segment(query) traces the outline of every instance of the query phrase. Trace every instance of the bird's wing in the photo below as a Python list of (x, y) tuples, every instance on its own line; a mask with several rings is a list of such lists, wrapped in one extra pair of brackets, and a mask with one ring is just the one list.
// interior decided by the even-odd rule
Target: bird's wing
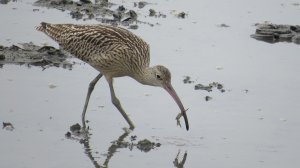
[(36, 29), (43, 32), (59, 43), (64, 49), (72, 54), (78, 58), (84, 61), (89, 63), (99, 56), (98, 60), (99, 59), (103, 59), (107, 61), (111, 61), (120, 59), (127, 60), (131, 61), (140, 62), (140, 65), (149, 65), (150, 60), (149, 45), (140, 38), (129, 31), (125, 29), (119, 27), (115, 27), (106, 25), (85, 25), (63, 24), (51, 24), (43, 22), (41, 26), (36, 27)]

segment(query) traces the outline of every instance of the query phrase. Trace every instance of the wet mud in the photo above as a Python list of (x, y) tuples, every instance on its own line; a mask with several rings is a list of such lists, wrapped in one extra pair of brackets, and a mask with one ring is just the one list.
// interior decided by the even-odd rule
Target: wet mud
[[(0, 3), (1, 4), (7, 4), (12, 0), (1, 0)], [(13, 2), (17, 1), (18, 0), (13, 0)]]
[(145, 6), (149, 4), (150, 3), (144, 2), (146, 1), (142, 1), (138, 2), (134, 2), (134, 7), (136, 7), (140, 8), (140, 9), (145, 7)]
[(209, 96), (206, 96), (205, 99), (207, 101), (211, 100), (213, 98)]
[(187, 14), (184, 12), (174, 12), (173, 15), (179, 18), (185, 18)]
[[(205, 91), (212, 92), (213, 90), (213, 88), (217, 88), (220, 92), (221, 90), (221, 93), (225, 92), (225, 89), (222, 88), (224, 87), (223, 84), (221, 84), (217, 82), (213, 82), (208, 85), (199, 84), (195, 85), (195, 90), (207, 90)], [(212, 100), (212, 97), (208, 96), (206, 96), (204, 97), (205, 101), (207, 101)]]
[[(213, 82), (208, 85), (199, 84), (195, 85), (195, 90), (205, 90), (209, 92), (212, 92), (213, 88), (216, 88), (222, 92), (222, 93), (225, 92), (225, 89), (223, 89), (223, 84), (221, 84), (217, 82)], [(195, 82), (193, 81), (192, 81), (190, 76), (184, 76), (185, 78), (183, 79), (183, 83), (186, 84), (190, 84)], [(212, 99), (213, 98), (209, 96), (205, 96), (205, 101), (208, 101)]]
[(221, 84), (217, 82), (212, 82), (214, 83), (211, 83), (208, 85), (199, 84), (195, 85), (195, 90), (205, 90), (209, 92), (210, 92), (214, 89), (212, 88), (216, 88), (222, 92), (222, 93), (225, 92), (225, 89), (223, 89), (223, 84)]
[(55, 47), (49, 46), (38, 46), (34, 44), (31, 42), (27, 43), (21, 43), (19, 44), (23, 46), (21, 49), (18, 45), (13, 45), (9, 47), (7, 47), (0, 45), (0, 67), (2, 68), (4, 64), (8, 64), (23, 65), (28, 66), (26, 67), (35, 66), (40, 67), (44, 69), (51, 67), (62, 67), (62, 68), (71, 70), (73, 65), (74, 64), (67, 60), (67, 58), (73, 58), (70, 54), (63, 50), (57, 49)]
[(141, 140), (136, 144), (134, 144), (137, 148), (141, 150), (141, 151), (148, 152), (152, 149), (157, 148), (155, 147), (159, 147), (162, 145), (159, 143), (151, 142), (150, 140), (144, 139), (145, 140)]
[(156, 11), (154, 9), (150, 9), (149, 12), (150, 12), (149, 16), (155, 16), (156, 15)]
[[(131, 24), (135, 24), (140, 23), (147, 24), (151, 26), (155, 25), (147, 22), (143, 22), (138, 20), (138, 14), (134, 10), (130, 10), (126, 9), (123, 5), (120, 6), (115, 10), (110, 9), (117, 4), (104, 1), (93, 3), (88, 0), (82, 0), (77, 2), (70, 0), (38, 0), (32, 5), (41, 7), (54, 8), (63, 11), (70, 11), (70, 16), (74, 19), (79, 20), (83, 19), (84, 20), (89, 20), (94, 19), (102, 23), (109, 24), (115, 26), (121, 25), (126, 26), (130, 26), (129, 29), (136, 29), (139, 27), (135, 25), (131, 26)], [(143, 8), (147, 3), (145, 2), (133, 3), (140, 8)], [(156, 15), (150, 12), (149, 16), (159, 16), (157, 17), (164, 16), (160, 14)]]
[[(159, 17), (166, 18), (166, 15), (159, 12), (158, 13), (155, 11), (156, 10), (152, 8), (148, 11), (150, 12), (149, 15), (150, 17), (161, 18)], [(147, 5), (158, 5), (155, 3), (156, 4), (145, 2), (146, 1), (142, 1), (138, 2), (134, 2), (134, 7), (138, 7), (140, 9), (144, 8)], [(181, 12), (178, 16), (179, 17), (185, 18), (183, 17), (185, 17), (185, 13), (183, 12)]]
[(3, 123), (3, 128), (1, 129), (7, 129), (5, 130), (13, 131), (14, 128), (12, 124), (7, 122), (8, 123), (4, 122)]
[(192, 79), (188, 76), (185, 76), (184, 80), (183, 78), (183, 83), (186, 84), (190, 84), (195, 82), (190, 80)]
[(226, 27), (224, 28), (230, 27), (230, 26), (224, 23), (222, 24), (216, 24), (217, 27)]
[(266, 42), (270, 43), (285, 42), (292, 42), (296, 44), (300, 44), (300, 26), (298, 25), (289, 25), (269, 24), (260, 24), (258, 23), (254, 25), (258, 27), (257, 28), (255, 34), (251, 34), (251, 37), (257, 40)]
[(109, 16), (113, 16), (114, 12), (113, 10), (107, 9), (111, 7), (115, 4), (108, 2), (103, 1), (100, 3), (92, 4), (91, 2), (86, 0), (84, 1), (77, 1), (77, 2), (70, 0), (38, 0), (32, 5), (41, 7), (54, 8), (63, 11), (70, 11), (70, 16), (71, 14), (72, 18), (77, 20), (84, 19), (84, 20), (89, 19), (94, 19), (96, 15), (97, 16), (103, 16), (101, 17)]

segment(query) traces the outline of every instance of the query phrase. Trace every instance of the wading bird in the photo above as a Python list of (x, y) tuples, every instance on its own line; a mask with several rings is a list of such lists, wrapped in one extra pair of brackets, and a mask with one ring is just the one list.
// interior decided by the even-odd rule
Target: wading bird
[(43, 32), (57, 42), (67, 51), (76, 57), (87, 63), (100, 72), (100, 74), (90, 83), (82, 115), (83, 122), (90, 97), (95, 85), (102, 76), (104, 75), (109, 85), (110, 89), (112, 102), (120, 112), (131, 127), (134, 128), (134, 125), (123, 109), (115, 94), (113, 86), (113, 78), (115, 77), (130, 76), (142, 84), (161, 87), (163, 88), (171, 95), (178, 105), (184, 118), (187, 131), (189, 128), (188, 119), (184, 107), (171, 84), (171, 73), (165, 66), (157, 65), (149, 68), (150, 60), (150, 45), (144, 41), (139, 37), (127, 30), (122, 28), (105, 25), (88, 25), (66, 24), (53, 24), (42, 22), (40, 26), (34, 27), (39, 31)]

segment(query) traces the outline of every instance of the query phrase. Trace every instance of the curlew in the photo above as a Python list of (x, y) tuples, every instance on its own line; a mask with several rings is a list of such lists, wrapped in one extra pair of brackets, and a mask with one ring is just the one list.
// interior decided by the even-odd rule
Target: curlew
[(76, 57), (87, 63), (100, 72), (98, 76), (90, 83), (82, 115), (83, 122), (90, 97), (95, 85), (104, 74), (110, 88), (112, 102), (128, 123), (133, 130), (134, 125), (122, 107), (120, 102), (115, 94), (113, 86), (113, 78), (116, 77), (128, 76), (133, 78), (142, 84), (147, 85), (162, 87), (171, 95), (178, 105), (181, 111), (179, 118), (183, 115), (187, 131), (189, 127), (186, 111), (182, 103), (171, 84), (171, 73), (165, 66), (157, 65), (149, 68), (150, 60), (150, 45), (144, 41), (139, 37), (127, 30), (122, 28), (105, 25), (89, 25), (67, 24), (53, 24), (42, 22), (40, 26), (34, 27), (39, 31), (43, 32), (57, 42), (65, 50), (69, 52)]

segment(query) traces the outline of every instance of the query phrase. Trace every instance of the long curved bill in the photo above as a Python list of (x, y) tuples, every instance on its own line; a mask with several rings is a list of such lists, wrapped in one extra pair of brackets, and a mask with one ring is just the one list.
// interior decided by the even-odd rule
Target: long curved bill
[(169, 83), (164, 84), (164, 89), (171, 95), (178, 105), (184, 118), (186, 127), (186, 130), (189, 130), (189, 126), (188, 119), (186, 113), (186, 111), (183, 106), (181, 102), (181, 101), (173, 88), (171, 84), (171, 82), (167, 82)]

